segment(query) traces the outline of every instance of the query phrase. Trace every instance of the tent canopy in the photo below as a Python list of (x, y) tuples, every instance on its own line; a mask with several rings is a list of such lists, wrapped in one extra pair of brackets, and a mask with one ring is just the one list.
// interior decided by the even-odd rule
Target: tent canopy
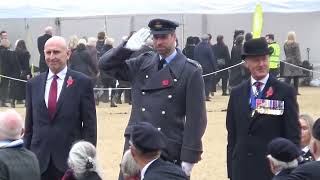
[(140, 14), (225, 14), (246, 13), (250, 13), (254, 11), (254, 8), (257, 3), (261, 4), (264, 12), (288, 13), (307, 12), (315, 12), (320, 11), (320, 4), (319, 0), (263, 0), (259, 1), (255, 0), (243, 0), (239, 1), (227, 0), (222, 1), (218, 0), (164, 0), (160, 1), (140, 0), (119, 0), (115, 1), (97, 0), (57, 0), (53, 1), (45, 0), (16, 0), (12, 1), (5, 1), (1, 3), (0, 10), (0, 18), (37, 18), (60, 17), (78, 17), (104, 15), (117, 15)]

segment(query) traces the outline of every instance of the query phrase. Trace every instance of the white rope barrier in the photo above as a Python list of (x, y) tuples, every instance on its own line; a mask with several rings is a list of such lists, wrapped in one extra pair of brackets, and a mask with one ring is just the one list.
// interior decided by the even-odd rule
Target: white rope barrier
[[(219, 73), (233, 68), (241, 65), (245, 62), (243, 61), (239, 63), (229, 67), (222, 69), (221, 69), (217, 71), (202, 75), (204, 77)], [(311, 73), (316, 73), (320, 74), (320, 72), (318, 71), (311, 70), (306, 68), (295, 65), (287, 62), (283, 60), (280, 61), (291, 66), (302, 69), (306, 71), (313, 72)], [(132, 88), (95, 88), (93, 89), (98, 91), (100, 90), (102, 91), (107, 90), (111, 91), (112, 90), (129, 90)], [(28, 82), (25, 80), (19, 79), (3, 75), (0, 74), (0, 77), (6, 78), (12, 80), (23, 82)]]

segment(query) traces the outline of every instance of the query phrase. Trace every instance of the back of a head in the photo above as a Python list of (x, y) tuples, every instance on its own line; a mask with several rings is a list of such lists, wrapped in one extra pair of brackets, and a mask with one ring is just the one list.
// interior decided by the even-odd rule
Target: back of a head
[(95, 47), (96, 45), (97, 39), (94, 37), (89, 37), (88, 40), (87, 44), (88, 46), (92, 46)]
[(47, 34), (52, 35), (53, 33), (53, 28), (51, 26), (47, 26), (45, 29), (45, 34)]
[(245, 34), (245, 41), (249, 41), (249, 40), (253, 39), (253, 36), (251, 32), (249, 32)]
[(210, 38), (208, 34), (204, 34), (201, 36), (201, 40), (207, 42), (208, 42)]
[(96, 156), (96, 148), (90, 142), (84, 141), (79, 141), (73, 145), (69, 153), (68, 164), (70, 168), (74, 171), (74, 175), (77, 177), (81, 177), (85, 173), (89, 171), (97, 171)]
[(3, 140), (15, 140), (20, 139), (23, 132), (23, 124), (21, 115), (18, 113), (13, 109), (10, 109), (3, 112), (0, 112), (0, 139)]
[(110, 37), (106, 37), (105, 42), (106, 46), (107, 45), (113, 46), (114, 43), (114, 39)]
[(266, 37), (267, 37), (273, 41), (274, 41), (274, 34), (267, 34)]
[(223, 35), (218, 35), (216, 39), (218, 44), (223, 44), (224, 43), (223, 40), (224, 39)]
[(296, 40), (296, 35), (294, 31), (290, 31), (289, 33), (288, 31), (287, 42), (295, 42)]
[(238, 35), (240, 36), (237, 36), (235, 41), (235, 45), (239, 45), (243, 43), (244, 37), (243, 35)]
[(129, 151), (128, 149), (124, 154), (121, 163), (121, 171), (123, 174), (125, 179), (127, 178), (131, 178), (136, 177), (140, 175), (140, 170), (139, 166), (133, 158), (131, 152), (130, 148)]
[(22, 51), (27, 51), (27, 50), (26, 46), (25, 41), (20, 39), (21, 40), (17, 40), (15, 48), (15, 50)]

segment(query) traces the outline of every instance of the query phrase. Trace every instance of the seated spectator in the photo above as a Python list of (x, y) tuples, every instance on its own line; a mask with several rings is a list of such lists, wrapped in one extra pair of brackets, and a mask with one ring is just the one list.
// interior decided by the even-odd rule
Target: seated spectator
[(285, 180), (292, 170), (298, 166), (298, 161), (300, 158), (301, 150), (293, 143), (289, 140), (282, 138), (278, 137), (271, 141), (268, 145), (268, 153), (269, 155), (267, 157), (269, 161), (271, 170), (274, 175), (275, 175), (272, 180)]
[(300, 122), (301, 132), (301, 140), (300, 145), (303, 152), (303, 163), (306, 162), (312, 161), (314, 160), (310, 151), (310, 147), (309, 147), (312, 135), (312, 129), (314, 122), (313, 118), (306, 114), (302, 114), (304, 115), (300, 115), (299, 122)]
[(23, 147), (23, 140), (21, 139), (23, 132), (23, 123), (22, 118), (15, 110), (11, 109), (4, 112), (0, 112), (0, 180), (40, 180), (40, 170), (38, 160), (32, 152), (28, 150)]
[(79, 141), (73, 145), (69, 153), (68, 163), (69, 169), (65, 173), (65, 174), (62, 179), (63, 180), (100, 180), (102, 179), (99, 174), (97, 169), (96, 156), (96, 151), (95, 147), (91, 143), (84, 141)]
[(133, 158), (131, 152), (131, 150), (127, 150), (124, 154), (122, 158), (121, 167), (121, 171), (123, 175), (124, 179), (125, 180), (140, 180), (140, 170), (138, 165)]
[(310, 144), (310, 150), (315, 160), (315, 161), (308, 162), (301, 165), (292, 171), (288, 178), (288, 180), (319, 180), (320, 178), (320, 119), (316, 120), (312, 129), (312, 135), (313, 137)]
[(186, 180), (188, 179), (186, 175), (182, 169), (176, 165), (165, 161), (160, 158), (161, 150), (166, 147), (165, 138), (162, 132), (155, 128), (149, 123), (145, 122), (141, 122), (132, 128), (131, 141), (130, 139), (131, 148), (130, 146), (132, 156), (139, 166), (141, 173), (141, 179), (146, 180), (165, 180), (169, 179), (176, 180)]

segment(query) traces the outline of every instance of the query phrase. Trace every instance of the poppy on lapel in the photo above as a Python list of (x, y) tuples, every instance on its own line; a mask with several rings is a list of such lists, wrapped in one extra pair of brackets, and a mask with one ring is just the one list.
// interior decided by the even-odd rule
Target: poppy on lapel
[(168, 86), (169, 84), (169, 80), (162, 80), (162, 85), (164, 86)]
[(271, 87), (270, 86), (266, 93), (266, 98), (271, 97), (273, 94), (273, 88)]
[(69, 76), (67, 82), (67, 87), (71, 86), (74, 82), (74, 81), (71, 76)]

